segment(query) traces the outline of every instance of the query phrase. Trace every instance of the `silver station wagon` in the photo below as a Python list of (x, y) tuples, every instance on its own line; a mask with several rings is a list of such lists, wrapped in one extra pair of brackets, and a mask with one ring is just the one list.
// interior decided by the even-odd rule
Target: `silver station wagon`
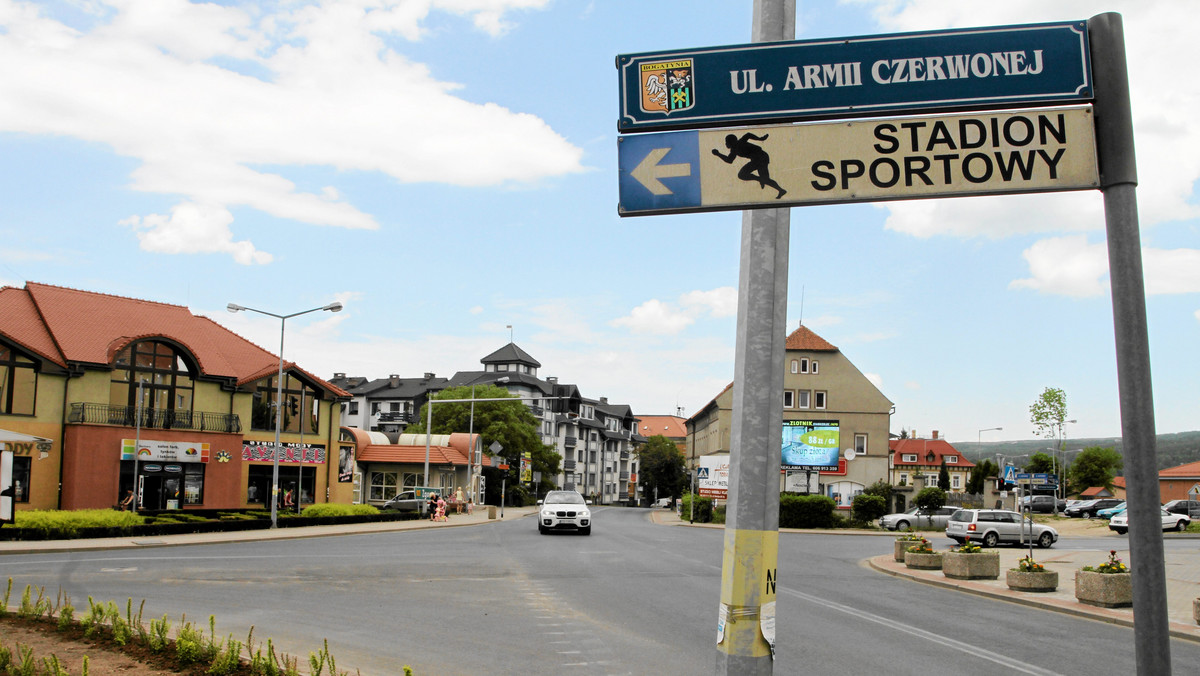
[(1057, 531), (1051, 527), (1036, 523), (1016, 512), (1004, 510), (962, 509), (957, 511), (951, 516), (945, 531), (946, 536), (961, 544), (966, 541), (980, 542), (984, 547), (994, 547), (1001, 543), (1023, 544), (1029, 542), (1031, 536), (1034, 543), (1043, 548), (1049, 548), (1056, 542), (1059, 536)]

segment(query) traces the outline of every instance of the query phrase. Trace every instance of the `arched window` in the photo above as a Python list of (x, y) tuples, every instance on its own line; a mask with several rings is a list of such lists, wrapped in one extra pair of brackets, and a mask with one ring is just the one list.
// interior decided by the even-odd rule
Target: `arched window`
[[(283, 399), (281, 432), (316, 434), (319, 429), (319, 416), (320, 392), (291, 374), (285, 374), (282, 389)], [(276, 411), (274, 405), (277, 394), (278, 375), (274, 375), (258, 381), (254, 393), (252, 408), (252, 430), (274, 430), (276, 421)], [(374, 407), (378, 402), (374, 402), (372, 410), (373, 415), (376, 411)], [(307, 423), (302, 431), (302, 421)]]
[(0, 414), (34, 415), (38, 367), (35, 361), (0, 343)]
[(110, 405), (138, 406), (137, 395), (141, 383), (142, 398), (141, 405), (149, 417), (163, 415), (163, 427), (173, 427), (172, 421), (187, 416), (190, 424), (190, 414), (193, 409), (194, 375), (182, 351), (168, 343), (156, 340), (146, 340), (133, 343), (118, 353), (114, 359), (110, 391)]

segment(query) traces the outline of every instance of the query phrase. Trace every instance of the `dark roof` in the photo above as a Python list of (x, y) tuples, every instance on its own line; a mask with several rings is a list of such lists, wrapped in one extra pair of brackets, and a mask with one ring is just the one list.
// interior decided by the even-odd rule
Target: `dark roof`
[(413, 399), (432, 390), (437, 391), (446, 387), (447, 379), (443, 378), (398, 378), (394, 380), (390, 378), (374, 379), (349, 391), (354, 396), (363, 396), (369, 399)]
[(520, 363), (535, 367), (540, 368), (541, 364), (529, 354), (511, 342), (480, 360), (484, 364), (513, 363)]
[[(554, 388), (552, 384), (531, 375), (514, 372), (498, 372), (468, 371), (466, 372), (457, 372), (444, 384), (444, 388), (476, 385), (493, 384), (500, 386), (523, 385), (530, 388), (538, 390), (547, 395), (553, 394)], [(500, 378), (508, 378), (508, 383), (496, 383)]]

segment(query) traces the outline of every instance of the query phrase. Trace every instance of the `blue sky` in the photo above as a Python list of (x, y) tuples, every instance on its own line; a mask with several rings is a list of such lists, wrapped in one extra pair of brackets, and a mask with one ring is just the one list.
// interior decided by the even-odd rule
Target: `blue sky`
[[(276, 352), (279, 321), (224, 309), (229, 301), (283, 315), (341, 300), (346, 310), (289, 319), (284, 356), (321, 375), (412, 376), (468, 370), (511, 337), (544, 365), (540, 373), (578, 384), (585, 395), (630, 404), (638, 414), (693, 414), (733, 379), (740, 215), (736, 212), (630, 218), (617, 217), (617, 54), (749, 42), (751, 0), (346, 0), (340, 1), (0, 0), (0, 236), (0, 283), (20, 286), (27, 280), (184, 305)], [(1119, 435), (1115, 353), (1100, 193), (1091, 192), (796, 208), (792, 212), (788, 328), (803, 323), (840, 348), (897, 406), (891, 425), (959, 440), (998, 439), (1032, 439), (1027, 409), (1047, 385), (1067, 391), (1072, 437)], [(1110, 10), (1123, 12), (1132, 83), (1157, 430), (1172, 433), (1200, 428), (1200, 216), (1194, 188), (1200, 173), (1200, 130), (1192, 121), (1200, 89), (1186, 73), (1200, 53), (1181, 3), (1164, 0), (954, 2), (926, 0), (797, 1), (798, 39), (1082, 19)]]

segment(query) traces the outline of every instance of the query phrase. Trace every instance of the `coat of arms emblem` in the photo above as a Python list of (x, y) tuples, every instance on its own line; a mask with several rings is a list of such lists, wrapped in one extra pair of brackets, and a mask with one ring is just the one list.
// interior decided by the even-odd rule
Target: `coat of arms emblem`
[(644, 113), (660, 112), (668, 115), (672, 112), (691, 109), (695, 104), (693, 59), (676, 59), (674, 60), (639, 64), (641, 88), (641, 107)]

